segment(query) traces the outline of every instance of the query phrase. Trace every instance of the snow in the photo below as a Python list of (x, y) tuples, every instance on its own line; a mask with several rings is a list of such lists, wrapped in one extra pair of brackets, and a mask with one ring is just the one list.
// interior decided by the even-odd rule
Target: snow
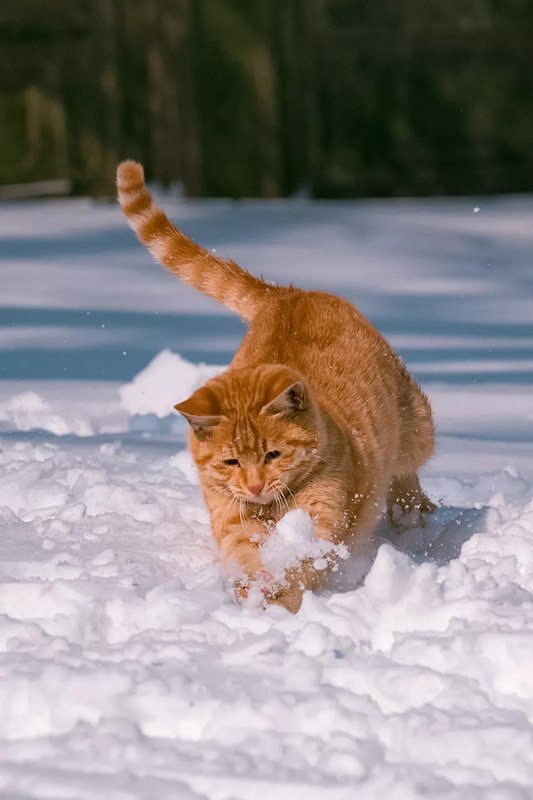
[(210, 367), (203, 365), (198, 366), (190, 363), (177, 354), (165, 349), (152, 359), (145, 369), (141, 370), (134, 378), (132, 382), (121, 387), (119, 393), (123, 407), (132, 415), (144, 415), (153, 414), (159, 418), (168, 417), (170, 408), (186, 399), (207, 380), (220, 372), (222, 367)]
[(318, 570), (326, 569), (329, 562), (327, 555), (333, 555), (345, 559), (350, 556), (345, 545), (337, 545), (317, 538), (314, 532), (313, 525), (310, 515), (302, 509), (295, 509), (288, 512), (279, 522), (266, 541), (260, 547), (261, 559), (269, 574), (276, 582), (283, 582), (286, 570), (307, 559), (313, 560), (314, 568)]
[[(15, 800), (135, 800), (252, 800), (276, 796), (277, 800), (412, 800), (529, 800), (533, 790), (533, 442), (531, 284), (532, 198), (485, 198), (478, 214), (471, 199), (352, 203), (164, 202), (197, 239), (272, 279), (332, 290), (355, 301), (397, 346), (431, 398), (437, 421), (439, 448), (421, 477), (425, 490), (440, 506), (426, 528), (397, 534), (381, 523), (374, 548), (342, 560), (323, 593), (308, 594), (295, 617), (279, 607), (238, 606), (220, 569), (193, 461), (185, 448), (187, 427), (171, 407), (227, 364), (242, 332), (240, 323), (157, 268), (135, 242), (116, 208), (83, 200), (3, 205), (0, 217), (0, 260), (3, 275), (0, 321), (0, 796)], [(262, 549), (274, 572), (302, 557), (325, 558), (304, 511), (285, 516)]]

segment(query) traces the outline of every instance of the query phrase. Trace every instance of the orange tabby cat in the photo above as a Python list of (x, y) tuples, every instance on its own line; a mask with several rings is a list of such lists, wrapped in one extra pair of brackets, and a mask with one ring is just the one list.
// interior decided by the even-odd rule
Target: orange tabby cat
[(369, 541), (385, 501), (393, 523), (395, 507), (407, 512), (431, 513), (435, 508), (421, 490), (416, 472), (434, 451), (434, 428), (428, 400), (384, 338), (348, 301), (326, 293), (271, 286), (228, 261), (215, 257), (179, 231), (155, 205), (145, 186), (142, 165), (128, 160), (119, 166), (117, 176), (119, 201), (131, 227), (155, 258), (182, 279), (228, 307), (250, 323), (248, 331), (228, 370), (207, 383), (175, 408), (188, 420), (191, 429), (190, 444), (212, 520), (213, 532), (226, 568), (236, 576), (239, 596), (246, 596), (248, 582), (259, 581), (267, 600), (297, 611), (304, 590), (321, 586), (328, 570), (316, 570), (310, 561), (288, 571), (282, 583), (274, 586), (261, 561), (260, 547), (277, 521), (291, 508), (303, 508), (312, 518), (317, 538), (352, 546)]

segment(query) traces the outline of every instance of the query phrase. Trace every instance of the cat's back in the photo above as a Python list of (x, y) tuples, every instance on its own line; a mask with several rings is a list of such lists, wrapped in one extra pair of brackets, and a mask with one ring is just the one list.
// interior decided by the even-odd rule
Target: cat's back
[(325, 293), (289, 289), (281, 290), (264, 305), (252, 321), (248, 331), (232, 363), (233, 368), (257, 367), (262, 364), (284, 364), (299, 371), (307, 381), (320, 405), (340, 427), (351, 442), (356, 430), (358, 445), (364, 447), (368, 463), (372, 462), (378, 474), (386, 474), (395, 463), (401, 437), (402, 418), (415, 399), (423, 406), (427, 402), (405, 368), (388, 343), (372, 324), (347, 300)]
[(369, 381), (381, 384), (384, 371), (396, 371), (398, 362), (390, 346), (377, 330), (348, 300), (323, 292), (305, 291), (290, 288), (276, 291), (252, 321), (243, 342), (232, 363), (235, 368), (255, 366), (261, 363), (284, 363), (301, 371), (320, 392), (344, 391), (352, 385), (357, 374), (360, 383)]

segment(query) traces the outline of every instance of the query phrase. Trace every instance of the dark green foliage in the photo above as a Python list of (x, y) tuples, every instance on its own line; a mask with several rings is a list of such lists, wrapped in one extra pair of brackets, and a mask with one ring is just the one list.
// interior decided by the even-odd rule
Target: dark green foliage
[(289, 195), (302, 189), (321, 197), (466, 193), (530, 190), (533, 184), (533, 6), (529, 0), (405, 0), (157, 0), (3, 0), (0, 10), (0, 184), (55, 178), (69, 179), (75, 193), (112, 194), (115, 161), (132, 156), (145, 162), (149, 177), (162, 183), (181, 182), (188, 195), (271, 197)]

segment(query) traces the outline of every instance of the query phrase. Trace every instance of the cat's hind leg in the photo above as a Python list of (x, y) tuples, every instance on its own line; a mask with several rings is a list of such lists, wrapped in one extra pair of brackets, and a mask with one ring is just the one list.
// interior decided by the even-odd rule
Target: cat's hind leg
[(401, 421), (400, 426), (400, 445), (387, 500), (387, 515), (389, 524), (400, 529), (425, 525), (425, 515), (433, 513), (436, 507), (421, 489), (417, 471), (431, 457), (435, 444), (435, 433), (430, 404), (427, 398), (412, 378), (405, 373), (403, 377), (405, 381), (403, 388)]
[(415, 472), (407, 475), (393, 477), (387, 500), (387, 518), (390, 525), (400, 529), (404, 529), (409, 527), (424, 526), (426, 514), (432, 514), (436, 509), (435, 505), (422, 490), (418, 476)]

